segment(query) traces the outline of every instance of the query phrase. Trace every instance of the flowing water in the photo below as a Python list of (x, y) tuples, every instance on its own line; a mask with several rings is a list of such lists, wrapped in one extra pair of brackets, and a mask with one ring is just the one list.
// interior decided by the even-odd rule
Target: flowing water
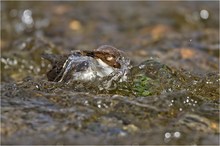
[[(98, 2), (1, 2), (1, 14), (2, 20), (1, 35), (1, 144), (155, 144), (192, 144), (219, 144), (219, 52), (219, 11), (218, 2)], [(41, 55), (46, 53), (58, 55), (67, 54), (74, 50), (92, 50), (103, 44), (110, 44), (124, 51), (131, 62), (131, 66), (123, 68), (125, 72), (117, 72), (101, 78), (90, 81), (72, 80), (68, 82), (56, 82), (48, 81), (46, 74), (53, 66)], [(129, 59), (123, 62), (129, 64)]]

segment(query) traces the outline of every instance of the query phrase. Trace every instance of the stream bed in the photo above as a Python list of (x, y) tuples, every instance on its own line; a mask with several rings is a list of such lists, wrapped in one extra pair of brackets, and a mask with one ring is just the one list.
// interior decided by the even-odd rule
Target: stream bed
[[(52, 2), (35, 2), (3, 1), (1, 5), (1, 138), (1, 144), (19, 144), (23, 145), (38, 144), (126, 144), (155, 144), (196, 145), (200, 144), (207, 145), (219, 145), (219, 44), (219, 2), (215, 1), (162, 2), (158, 1), (140, 2), (62, 2), (56, 1)], [(126, 80), (119, 81), (113, 74), (98, 80), (86, 81), (56, 82), (48, 81), (46, 74), (52, 67), (49, 61), (43, 58), (42, 54), (46, 53), (59, 55), (70, 53), (75, 50), (93, 50), (102, 45), (112, 45), (124, 52), (131, 61), (131, 65), (128, 70)]]

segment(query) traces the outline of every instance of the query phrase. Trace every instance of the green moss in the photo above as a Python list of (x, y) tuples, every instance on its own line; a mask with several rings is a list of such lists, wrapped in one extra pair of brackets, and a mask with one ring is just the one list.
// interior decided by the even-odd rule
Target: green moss
[(152, 87), (154, 86), (155, 82), (154, 80), (146, 76), (139, 76), (135, 79), (134, 80), (133, 91), (135, 95), (142, 96), (148, 96), (153, 94), (153, 90), (152, 90), (153, 88)]

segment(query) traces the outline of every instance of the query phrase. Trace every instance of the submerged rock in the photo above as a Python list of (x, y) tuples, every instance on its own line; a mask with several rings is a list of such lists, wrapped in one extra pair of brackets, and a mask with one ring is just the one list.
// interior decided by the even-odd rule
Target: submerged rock
[[(2, 54), (1, 60), (1, 127), (2, 145), (11, 144), (30, 145), (37, 144), (41, 145), (74, 144), (92, 144), (96, 145), (107, 144), (170, 145), (195, 145), (202, 144), (208, 145), (219, 144), (219, 88), (218, 57), (219, 39), (218, 31), (219, 27), (218, 2), (177, 2), (173, 3), (165, 2), (160, 3), (148, 2), (106, 2), (102, 3), (92, 2), (69, 2), (65, 3), (49, 2), (41, 3), (33, 2), (6, 2), (2, 2), (2, 37), (0, 41)], [(70, 51), (75, 49), (83, 50), (104, 43), (115, 44), (120, 48), (124, 47), (128, 58), (120, 51), (111, 46), (103, 46), (93, 51)], [(200, 12), (206, 10), (209, 15), (209, 19), (201, 19)], [(26, 20), (31, 20), (32, 24), (28, 25)], [(40, 58), (42, 53), (48, 55), (43, 55), (45, 59)], [(132, 67), (128, 59), (132, 60)]]

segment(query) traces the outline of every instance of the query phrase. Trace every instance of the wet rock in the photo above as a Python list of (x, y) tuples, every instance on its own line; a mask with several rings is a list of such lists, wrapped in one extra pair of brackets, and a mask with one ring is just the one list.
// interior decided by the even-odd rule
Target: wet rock
[[(15, 2), (3, 1), (1, 7), (2, 16), (1, 61), (1, 144), (39, 145), (90, 144), (118, 144), (185, 145), (196, 145), (200, 144), (211, 145), (219, 145), (219, 83), (218, 62), (219, 30), (218, 2), (113, 2), (56, 2)], [(93, 80), (73, 80), (67, 83), (74, 73), (71, 71), (81, 71), (87, 69), (92, 65), (97, 66), (96, 58), (100, 58), (104, 63), (113, 67), (113, 72)], [(110, 49), (104, 51), (102, 47), (98, 49), (95, 48), (109, 43), (129, 55), (119, 60)], [(84, 51), (80, 57), (75, 54), (78, 50)], [(42, 60), (42, 54), (54, 54), (45, 56)], [(49, 76), (45, 76), (48, 71)], [(65, 62), (69, 65), (64, 66)]]

